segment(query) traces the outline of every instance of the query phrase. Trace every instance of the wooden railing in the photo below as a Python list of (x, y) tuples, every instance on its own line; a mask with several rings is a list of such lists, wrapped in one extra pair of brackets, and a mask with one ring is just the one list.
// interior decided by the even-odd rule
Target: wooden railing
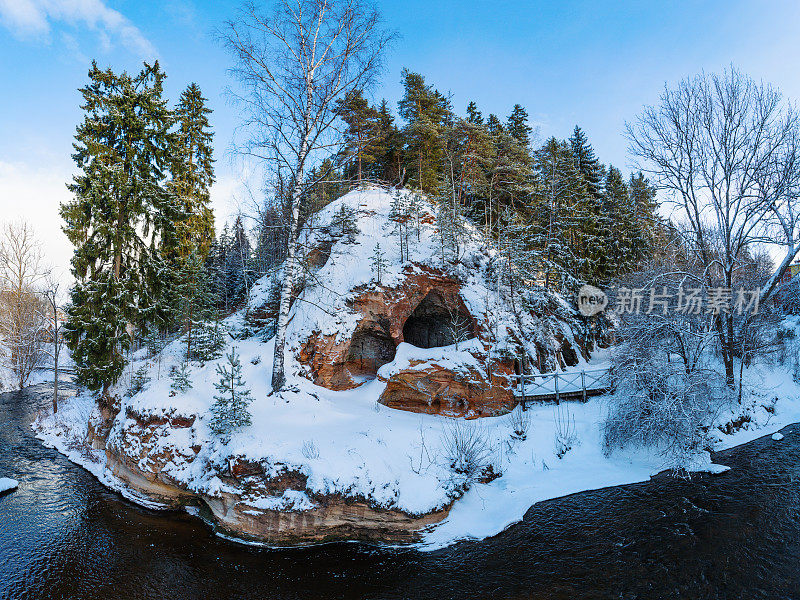
[(607, 392), (612, 387), (609, 367), (588, 370), (545, 373), (516, 374), (513, 378), (515, 395), (520, 396), (523, 410), (527, 407), (527, 402), (533, 400), (553, 400), (557, 403), (564, 399), (579, 399), (585, 402), (589, 396), (597, 395)]

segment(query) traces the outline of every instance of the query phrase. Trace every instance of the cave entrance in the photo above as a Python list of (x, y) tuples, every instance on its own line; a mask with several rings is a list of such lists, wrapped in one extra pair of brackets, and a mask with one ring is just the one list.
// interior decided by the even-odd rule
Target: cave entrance
[(357, 377), (361, 376), (366, 378), (374, 377), (381, 366), (394, 360), (395, 354), (395, 343), (387, 333), (380, 330), (368, 329), (354, 331), (348, 351), (346, 366), (351, 374)]
[(472, 319), (460, 301), (452, 302), (447, 302), (439, 292), (432, 290), (416, 308), (406, 321), (403, 328), (403, 335), (404, 341), (420, 348), (430, 348), (446, 346), (465, 340), (473, 336)]

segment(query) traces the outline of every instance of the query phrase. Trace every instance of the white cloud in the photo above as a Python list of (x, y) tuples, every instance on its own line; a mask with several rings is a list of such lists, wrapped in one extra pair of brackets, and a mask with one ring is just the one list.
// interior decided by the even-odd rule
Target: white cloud
[(69, 279), (69, 262), (72, 256), (72, 245), (61, 230), (62, 222), (59, 213), (59, 205), (72, 197), (65, 184), (71, 180), (71, 173), (69, 169), (57, 166), (35, 167), (22, 163), (13, 163), (0, 160), (0, 222), (5, 222), (23, 219), (32, 225), (36, 235), (42, 244), (46, 262), (53, 267), (54, 273), (65, 281)]
[(76, 27), (85, 26), (97, 32), (104, 44), (116, 40), (129, 50), (146, 59), (157, 57), (157, 53), (155, 48), (132, 22), (119, 12), (109, 7), (101, 0), (0, 0), (0, 21), (18, 37), (48, 36), (54, 23), (63, 22)]

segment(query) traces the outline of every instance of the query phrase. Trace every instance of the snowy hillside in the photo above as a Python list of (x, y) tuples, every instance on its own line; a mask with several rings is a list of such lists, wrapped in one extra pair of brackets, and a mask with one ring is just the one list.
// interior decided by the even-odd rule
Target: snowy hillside
[[(121, 464), (159, 485), (166, 484), (209, 498), (234, 498), (231, 510), (243, 519), (271, 510), (301, 514), (325, 509), (333, 498), (355, 499), (377, 510), (392, 510), (418, 516), (451, 509), (444, 521), (423, 531), (423, 544), (437, 548), (461, 538), (491, 536), (519, 519), (533, 502), (583, 490), (644, 480), (665, 466), (658, 455), (644, 453), (607, 457), (602, 454), (600, 426), (605, 411), (602, 399), (558, 405), (540, 405), (490, 418), (467, 420), (391, 409), (378, 403), (392, 373), (434, 364), (451, 370), (483, 368), (475, 356), (497, 353), (511, 343), (522, 343), (532, 357), (575, 337), (567, 321), (572, 311), (563, 300), (541, 299), (553, 310), (548, 316), (529, 311), (517, 318), (492, 289), (492, 273), (497, 267), (494, 250), (484, 247), (474, 231), (463, 248), (460, 294), (470, 312), (479, 321), (495, 320), (498, 334), (491, 349), (480, 336), (446, 347), (419, 348), (402, 341), (391, 359), (357, 387), (336, 391), (313, 383), (309, 367), (296, 358), (314, 333), (344, 339), (352, 334), (360, 318), (352, 303), (353, 292), (377, 288), (369, 258), (379, 242), (389, 260), (381, 284), (385, 289), (400, 285), (413, 272), (442, 266), (441, 252), (431, 206), (423, 205), (419, 238), (410, 245), (410, 261), (400, 262), (390, 219), (391, 193), (375, 190), (350, 193), (330, 205), (316, 217), (317, 228), (305, 232), (307, 249), (329, 241), (330, 255), (309, 279), (298, 300), (293, 305), (288, 333), (287, 370), (290, 391), (270, 393), (273, 340), (264, 341), (262, 332), (247, 330), (248, 314), (262, 307), (269, 295), (270, 279), (265, 277), (253, 288), (249, 307), (227, 319), (227, 351), (235, 348), (243, 366), (243, 379), (252, 393), (252, 424), (235, 431), (226, 445), (208, 428), (218, 366), (224, 359), (190, 363), (191, 390), (172, 395), (168, 371), (179, 365), (185, 352), (184, 339), (174, 340), (159, 356), (147, 358), (142, 349), (115, 390), (120, 404), (110, 422), (89, 393), (68, 401), (55, 417), (44, 418), (38, 425), (42, 437), (77, 461), (87, 465), (106, 482), (141, 502), (135, 478), (115, 479)], [(335, 237), (329, 227), (343, 204), (357, 210), (357, 234)], [(75, 448), (102, 428), (107, 420), (110, 427), (104, 451)], [(454, 449), (465, 439), (475, 439), (477, 469), (463, 468), (464, 456)], [(150, 381), (137, 394), (125, 394), (131, 375), (145, 366)], [(597, 351), (589, 363), (578, 353), (574, 370), (603, 363), (607, 355)], [(774, 418), (775, 429), (794, 413), (788, 409)], [(294, 483), (277, 491), (271, 482), (288, 478)], [(698, 457), (698, 468), (709, 467), (708, 454)], [(789, 380), (781, 395), (797, 393)], [(108, 464), (110, 455), (119, 458), (119, 464)]]

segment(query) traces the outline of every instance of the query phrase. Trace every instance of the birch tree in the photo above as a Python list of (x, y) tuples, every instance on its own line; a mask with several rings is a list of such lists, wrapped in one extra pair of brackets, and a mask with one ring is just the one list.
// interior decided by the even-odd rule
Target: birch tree
[[(720, 75), (703, 74), (683, 81), (674, 89), (665, 89), (658, 105), (646, 107), (636, 121), (626, 126), (632, 154), (640, 159), (644, 170), (652, 175), (657, 186), (668, 193), (688, 227), (686, 245), (701, 266), (705, 288), (731, 288), (750, 251), (759, 244), (768, 244), (779, 248), (781, 260), (759, 291), (759, 304), (764, 305), (772, 294), (781, 275), (800, 250), (800, 239), (798, 190), (800, 186), (800, 117), (793, 104), (784, 100), (778, 90), (765, 83), (758, 83), (732, 67)], [(733, 388), (739, 331), (732, 311), (718, 313), (714, 322), (728, 385)]]
[(287, 252), (283, 270), (279, 311), (276, 329), (272, 382), (273, 391), (285, 386), (284, 360), (285, 340), (293, 285), (297, 269), (297, 249), (302, 198), (319, 181), (310, 175), (325, 158), (343, 149), (343, 127), (337, 116), (337, 102), (353, 92), (371, 89), (380, 70), (382, 54), (394, 36), (382, 30), (378, 11), (366, 0), (279, 0), (269, 15), (252, 3), (244, 5), (238, 19), (228, 22), (223, 33), (223, 41), (236, 60), (231, 72), (241, 85), (241, 91), (231, 93), (243, 110), (246, 141), (237, 149), (244, 155), (263, 162), (269, 171), (289, 179)]
[(11, 366), (20, 388), (25, 386), (31, 373), (41, 361), (43, 340), (42, 333), (43, 322), (41, 316), (42, 301), (36, 293), (36, 288), (43, 280), (46, 275), (40, 245), (34, 234), (32, 227), (25, 221), (6, 224), (0, 231), (0, 339), (9, 349)]

